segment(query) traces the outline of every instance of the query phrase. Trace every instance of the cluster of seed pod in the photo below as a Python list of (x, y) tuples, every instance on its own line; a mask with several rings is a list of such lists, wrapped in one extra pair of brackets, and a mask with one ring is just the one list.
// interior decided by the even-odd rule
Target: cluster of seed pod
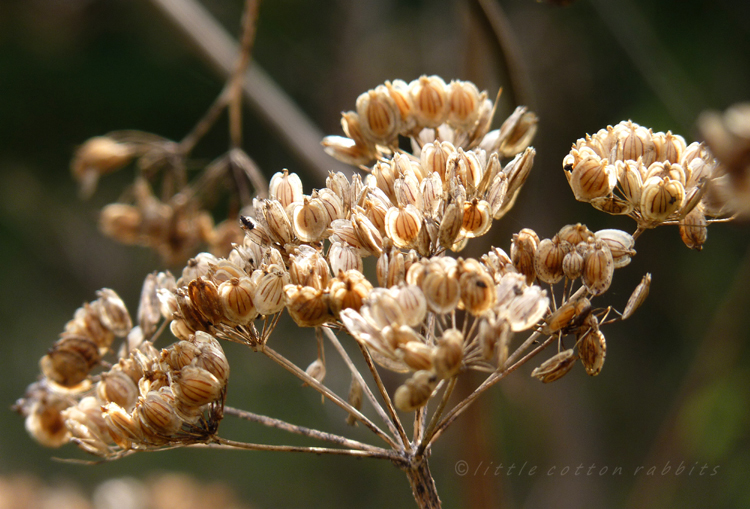
[(211, 249), (219, 254), (227, 254), (230, 243), (242, 241), (242, 232), (235, 221), (225, 221), (215, 226), (211, 214), (197, 206), (197, 203), (178, 194), (166, 202), (159, 200), (144, 179), (138, 178), (133, 186), (134, 204), (112, 203), (101, 209), (99, 220), (100, 229), (106, 235), (124, 244), (149, 247), (157, 251), (168, 264), (183, 263), (200, 245), (208, 244)]
[(706, 238), (707, 217), (722, 213), (706, 206), (705, 193), (715, 175), (718, 164), (705, 145), (697, 142), (687, 145), (683, 137), (670, 133), (654, 132), (631, 121), (627, 121), (578, 140), (563, 161), (565, 174), (577, 200), (591, 203), (596, 208), (611, 214), (630, 216), (637, 221), (639, 229), (653, 228), (662, 224), (680, 224), (683, 241), (691, 248), (700, 249)]
[[(26, 427), (30, 434), (42, 444), (57, 447), (71, 441), (90, 453), (109, 457), (134, 448), (154, 447), (180, 441), (199, 441), (214, 433), (220, 419), (229, 371), (227, 360), (217, 340), (206, 333), (198, 332), (159, 352), (150, 341), (163, 317), (171, 320), (175, 312), (173, 301), (176, 284), (173, 276), (167, 272), (150, 274), (144, 282), (135, 327), (124, 303), (113, 290), (103, 289), (97, 292), (97, 299), (80, 307), (66, 326), (61, 338), (39, 362), (43, 378), (28, 388), (26, 395), (15, 407), (26, 419)], [(125, 338), (118, 352), (118, 361), (106, 371), (94, 373), (95, 367), (104, 366), (103, 357), (110, 352), (115, 338)]]
[[(440, 380), (450, 379), (466, 369), (496, 369), (502, 360), (497, 352), (506, 348), (512, 333), (532, 328), (547, 311), (549, 301), (545, 291), (535, 285), (528, 285), (524, 276), (509, 264), (497, 270), (475, 259), (456, 259), (440, 256), (422, 259), (411, 265), (395, 287), (373, 289), (359, 310), (347, 309), (340, 312), (341, 321), (351, 335), (368, 348), (376, 361), (385, 368), (399, 372), (413, 372), (411, 377), (395, 392), (394, 403), (402, 411), (411, 411), (426, 404)], [(456, 312), (462, 312), (464, 324), (456, 323)], [(454, 323), (452, 327), (440, 324)]]
[(66, 388), (73, 388), (87, 380), (91, 371), (100, 364), (102, 358), (110, 349), (115, 337), (126, 337), (132, 327), (132, 322), (124, 303), (112, 289), (103, 289), (97, 292), (98, 298), (90, 303), (86, 303), (75, 312), (74, 318), (65, 325), (65, 329), (60, 338), (40, 361), (41, 372), (52, 382)]
[(538, 279), (545, 283), (554, 284), (565, 278), (570, 281), (580, 278), (590, 295), (600, 295), (606, 292), (610, 286), (615, 269), (628, 265), (635, 254), (633, 236), (621, 230), (608, 229), (592, 232), (584, 225), (580, 224), (566, 225), (550, 239), (540, 239), (532, 229), (523, 229), (517, 234), (513, 235), (510, 258), (513, 265), (518, 271), (526, 276), (528, 284)]
[(326, 152), (343, 162), (356, 166), (362, 166), (382, 157), (389, 156), (398, 149), (398, 135), (411, 138), (414, 146), (419, 149), (426, 141), (432, 141), (436, 138), (449, 141), (457, 147), (468, 148), (483, 144), (507, 157), (515, 154), (527, 146), (536, 131), (537, 117), (524, 107), (519, 107), (499, 130), (489, 132), (495, 107), (485, 91), (480, 92), (472, 82), (455, 80), (447, 84), (439, 76), (422, 76), (408, 84), (401, 80), (388, 81), (360, 95), (356, 102), (356, 111), (342, 113), (342, 127), (346, 136), (327, 136), (323, 141)]
[(110, 457), (127, 450), (151, 448), (179, 442), (192, 443), (204, 440), (215, 432), (222, 416), (223, 400), (229, 373), (229, 365), (218, 341), (209, 335), (200, 332), (186, 341), (181, 341), (159, 351), (148, 341), (142, 343), (108, 370), (88, 379), (89, 384), (65, 390), (47, 378), (30, 386), (24, 399), (18, 402), (17, 408), (25, 417), (28, 432), (43, 445), (58, 447), (72, 441), (87, 452), (104, 457)]

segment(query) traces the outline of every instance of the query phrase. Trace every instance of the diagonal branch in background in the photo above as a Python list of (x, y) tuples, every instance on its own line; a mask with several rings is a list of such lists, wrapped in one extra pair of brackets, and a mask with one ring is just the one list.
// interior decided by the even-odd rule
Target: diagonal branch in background
[[(243, 88), (248, 104), (276, 133), (292, 152), (307, 168), (319, 184), (325, 181), (329, 171), (342, 171), (348, 176), (353, 172), (350, 168), (336, 161), (326, 154), (320, 144), (323, 134), (265, 72), (257, 63), (253, 62), (245, 73)], [(154, 6), (188, 38), (192, 45), (211, 65), (224, 78), (230, 77), (235, 68), (239, 45), (227, 32), (197, 0), (148, 0)]]

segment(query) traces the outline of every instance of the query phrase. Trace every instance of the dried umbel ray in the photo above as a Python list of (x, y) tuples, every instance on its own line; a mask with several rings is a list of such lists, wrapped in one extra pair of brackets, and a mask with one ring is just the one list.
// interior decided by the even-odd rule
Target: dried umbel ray
[[(646, 298), (652, 279), (648, 273), (636, 288), (622, 314), (596, 302), (608, 291), (617, 269), (627, 266), (636, 254), (635, 241), (644, 230), (663, 224), (681, 224), (683, 238), (692, 248), (702, 245), (710, 211), (702, 199), (718, 165), (704, 146), (625, 122), (578, 141), (562, 164), (575, 197), (609, 213), (631, 215), (639, 225), (634, 235), (614, 228), (592, 231), (583, 224), (568, 224), (546, 237), (527, 227), (512, 236), (507, 249), (493, 248), (478, 258), (450, 256), (484, 233), (513, 206), (533, 164), (535, 150), (529, 146), (536, 130), (537, 116), (520, 106), (497, 130), (490, 130), (495, 105), (471, 83), (424, 76), (410, 83), (394, 79), (361, 95), (341, 120), (346, 137), (329, 136), (322, 142), (332, 156), (362, 168), (367, 174), (330, 173), (325, 187), (306, 194), (299, 177), (285, 169), (272, 177), (267, 197), (257, 196), (239, 220), (245, 236), (223, 257), (203, 252), (188, 261), (177, 280), (166, 272), (146, 277), (135, 327), (122, 301), (110, 290), (102, 290), (97, 301), (84, 305), (41, 363), (43, 376), (17, 405), (32, 435), (46, 445), (58, 446), (70, 440), (89, 452), (109, 459), (136, 451), (198, 444), (251, 449), (295, 450), (387, 458), (408, 471), (418, 501), (429, 447), (478, 395), (553, 344), (557, 351), (530, 374), (548, 384), (575, 370), (578, 358), (589, 376), (600, 374), (607, 353), (603, 326), (630, 317)], [(268, 357), (345, 411), (347, 423), (364, 425), (388, 445), (383, 448), (223, 406), (230, 367), (219, 340), (238, 342)], [(225, 412), (349, 448), (331, 449), (244, 444), (219, 437), (217, 428)], [(299, 327), (316, 328), (317, 356), (303, 369), (275, 351), (274, 329), (285, 310)], [(340, 396), (326, 386), (325, 337), (341, 355), (353, 375), (348, 395)], [(456, 379), (471, 370), (489, 374), (480, 389), (450, 409), (448, 405)], [(364, 357), (382, 400), (381, 404), (335, 334), (336, 329), (351, 336)], [(402, 374), (402, 383), (389, 394), (380, 378), (380, 369)], [(398, 412), (415, 412), (414, 439), (408, 439)], [(167, 327), (178, 340), (160, 351), (153, 344)], [(103, 364), (116, 336), (125, 338), (111, 366)], [(364, 399), (386, 424), (383, 430), (363, 412)], [(376, 257), (374, 280), (365, 277), (363, 259)], [(399, 151), (399, 137), (410, 138), (412, 152)], [(106, 169), (122, 163), (116, 157)]]

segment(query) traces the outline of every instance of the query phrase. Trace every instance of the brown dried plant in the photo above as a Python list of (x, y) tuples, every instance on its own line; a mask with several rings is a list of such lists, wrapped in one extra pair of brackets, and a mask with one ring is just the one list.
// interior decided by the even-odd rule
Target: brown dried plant
[[(588, 375), (600, 374), (607, 354), (603, 326), (629, 318), (647, 297), (652, 276), (646, 273), (621, 312), (601, 302), (617, 269), (630, 264), (639, 235), (660, 225), (678, 225), (686, 246), (701, 250), (709, 223), (732, 216), (734, 203), (709, 190), (724, 171), (704, 143), (687, 143), (679, 134), (657, 132), (628, 120), (576, 141), (561, 164), (575, 197), (609, 214), (631, 216), (637, 223), (633, 234), (613, 229), (594, 231), (582, 224), (565, 225), (548, 239), (525, 227), (512, 237), (508, 250), (493, 248), (479, 258), (452, 257), (510, 211), (533, 165), (537, 116), (521, 105), (494, 131), (495, 101), (470, 82), (425, 75), (413, 81), (390, 80), (358, 96), (353, 110), (342, 114), (343, 136), (327, 136), (322, 142), (328, 154), (363, 171), (352, 176), (330, 172), (325, 187), (306, 194), (299, 176), (284, 170), (273, 175), (267, 188), (259, 171), (241, 148), (241, 82), (252, 44), (258, 4), (247, 1), (241, 56), (234, 74), (206, 116), (181, 143), (142, 133), (120, 132), (90, 139), (76, 152), (72, 171), (88, 195), (100, 176), (135, 161), (138, 175), (124, 202), (109, 205), (101, 212), (102, 231), (120, 241), (151, 246), (171, 264), (185, 258), (204, 242), (213, 249), (189, 258), (178, 278), (165, 271), (146, 276), (135, 322), (114, 290), (101, 289), (97, 299), (80, 307), (40, 364), (42, 375), (17, 405), (33, 438), (52, 448), (71, 442), (106, 461), (141, 451), (185, 447), (305, 452), (386, 459), (405, 471), (418, 507), (441, 507), (428, 462), (433, 446), (446, 430), (482, 393), (531, 360), (540, 364), (530, 374), (546, 384), (560, 379), (580, 362)], [(376, 445), (227, 406), (225, 401), (230, 369), (221, 341), (240, 343), (271, 360), (342, 409), (347, 423), (363, 425), (377, 438)], [(236, 442), (217, 433), (225, 414), (326, 442), (328, 447), (274, 445)], [(191, 150), (224, 108), (229, 108), (231, 148), (189, 183), (185, 170)], [(286, 311), (299, 327), (314, 328), (319, 355), (304, 369), (276, 350), (274, 329)], [(339, 354), (352, 374), (349, 394), (339, 395), (326, 385), (325, 341)], [(240, 216), (214, 227), (209, 211), (222, 181), (230, 183), (230, 213)], [(461, 401), (452, 398), (457, 379), (471, 370), (487, 374), (483, 382)], [(339, 337), (347, 335), (369, 369), (361, 373)], [(391, 395), (380, 377), (385, 370), (403, 374), (402, 383)], [(376, 257), (376, 279), (365, 277), (363, 258)], [(158, 349), (167, 328), (177, 341)], [(727, 153), (718, 134), (708, 139)], [(541, 363), (537, 356), (551, 348), (552, 353)], [(717, 133), (711, 117), (702, 124)]]

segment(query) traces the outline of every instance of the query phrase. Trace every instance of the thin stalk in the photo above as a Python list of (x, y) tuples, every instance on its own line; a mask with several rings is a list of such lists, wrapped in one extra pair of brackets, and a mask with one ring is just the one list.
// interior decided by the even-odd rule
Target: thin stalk
[(250, 443), (241, 442), (218, 437), (214, 437), (215, 442), (207, 444), (197, 444), (190, 447), (232, 450), (245, 450), (262, 451), (285, 452), (295, 452), (310, 453), (319, 455), (323, 454), (340, 455), (386, 459), (397, 461), (400, 459), (394, 451), (383, 450), (383, 452), (366, 451), (353, 449), (342, 449), (315, 447), (275, 445)]
[(449, 382), (438, 407), (431, 418), (426, 431), (424, 437), (420, 442), (415, 455), (417, 457), (421, 457), (425, 450), (435, 430), (437, 424), (451, 396), (457, 382), (457, 378), (455, 375)]
[(282, 420), (227, 406), (223, 409), (226, 415), (232, 415), (241, 419), (261, 424), (265, 426), (312, 438), (319, 440), (337, 444), (353, 449), (366, 450), (376, 452), (385, 452), (386, 450), (381, 448), (346, 438), (342, 436), (302, 426), (292, 424)]
[(506, 376), (520, 367), (555, 340), (557, 336), (551, 336), (536, 348), (513, 365), (499, 372), (494, 373), (490, 376), (466, 398), (456, 405), (437, 426), (436, 430), (427, 445), (429, 447), (445, 430), (457, 417), (467, 409), (469, 405), (475, 401), (481, 394)]
[(358, 342), (358, 345), (369, 368), (387, 408), (393, 422), (397, 429), (399, 437), (404, 445), (408, 444), (408, 439), (402, 424), (395, 411), (395, 409), (389, 395), (384, 386), (381, 378), (376, 368), (369, 352), (363, 345)]
[(409, 468), (405, 469), (415, 500), (421, 509), (438, 509), (442, 507), (436, 488), (434, 480), (431, 474), (427, 460), (425, 459), (415, 464), (411, 464)]
[(193, 128), (182, 140), (178, 145), (178, 151), (183, 157), (188, 155), (216, 122), (223, 111), (228, 105), (230, 94), (230, 87), (228, 83), (223, 89), (203, 116)]
[(242, 144), (242, 107), (243, 79), (249, 63), (255, 36), (260, 0), (246, 0), (244, 10), (242, 36), (240, 44), (240, 55), (230, 82), (229, 116), (229, 126), (232, 148), (239, 148)]
[(389, 435), (388, 435), (364, 415), (341, 398), (327, 387), (319, 382), (286, 358), (266, 345), (261, 351), (266, 355), (288, 371), (332, 401), (338, 406), (353, 416), (386, 442), (392, 449), (398, 449), (397, 445)]
[[(400, 425), (400, 421), (396, 418), (393, 422), (388, 416), (383, 408), (377, 400), (371, 390), (369, 386), (364, 380), (361, 374), (336, 336), (329, 328), (323, 328), (324, 332), (349, 368), (352, 374), (357, 380), (362, 387), (365, 394), (377, 413), (390, 429), (391, 433), (395, 436), (401, 437), (401, 443), (405, 446), (408, 442), (403, 434), (403, 427), (399, 426), (402, 432), (400, 434), (394, 421)], [(375, 380), (379, 389), (383, 385), (379, 377)], [(384, 388), (380, 395), (385, 400), (387, 393), (383, 396)]]

